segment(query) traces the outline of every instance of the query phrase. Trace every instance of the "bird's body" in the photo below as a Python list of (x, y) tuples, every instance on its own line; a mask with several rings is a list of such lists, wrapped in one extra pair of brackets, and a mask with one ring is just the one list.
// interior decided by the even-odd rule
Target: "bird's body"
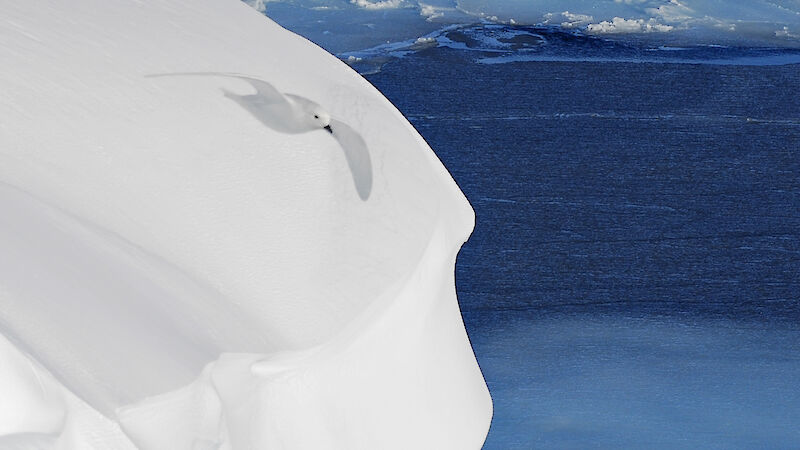
[(337, 140), (343, 150), (354, 181), (355, 186), (360, 198), (366, 201), (370, 195), (372, 184), (372, 169), (369, 151), (362, 137), (353, 129), (343, 122), (331, 118), (330, 114), (316, 102), (298, 95), (281, 93), (270, 83), (250, 76), (228, 73), (204, 72), (191, 72), (147, 75), (151, 77), (198, 76), (210, 76), (236, 78), (247, 82), (257, 91), (253, 94), (241, 95), (223, 89), (224, 95), (239, 105), (265, 126), (277, 132), (288, 134), (297, 134), (321, 130), (328, 132)]

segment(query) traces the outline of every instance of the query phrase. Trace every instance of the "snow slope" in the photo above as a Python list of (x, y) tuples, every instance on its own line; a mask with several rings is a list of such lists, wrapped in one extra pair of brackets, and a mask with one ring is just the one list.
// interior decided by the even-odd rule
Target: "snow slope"
[[(455, 297), (453, 267), (457, 250), (472, 230), (474, 213), (433, 152), (398, 111), (361, 77), (331, 55), (278, 26), (237, 0), (202, 0), (188, 8), (180, 1), (89, 0), (82, 2), (7, 2), (0, 5), (0, 242), (0, 448), (122, 449), (285, 448), (480, 448), (488, 428), (492, 404), (465, 334)], [(358, 132), (369, 150), (372, 167), (372, 190), (366, 202), (357, 193), (340, 143), (324, 130), (288, 135), (267, 127), (225, 94), (252, 95), (253, 87), (240, 79), (220, 77), (150, 77), (146, 75), (187, 72), (244, 73), (314, 102)]]

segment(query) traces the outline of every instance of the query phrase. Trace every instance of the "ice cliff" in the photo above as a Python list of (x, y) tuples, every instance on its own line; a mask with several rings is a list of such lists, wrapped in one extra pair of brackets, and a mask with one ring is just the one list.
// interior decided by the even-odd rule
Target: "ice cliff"
[[(462, 193), (422, 138), (382, 95), (346, 65), (309, 42), (285, 30), (238, 0), (158, 1), (88, 0), (80, 2), (5, 2), (0, 5), (0, 413), (0, 449), (275, 449), (480, 448), (488, 429), (492, 403), (465, 333), (455, 296), (453, 268), (457, 251), (472, 230), (474, 215)], [(270, 119), (309, 112), (320, 124), (278, 129)], [(247, 76), (157, 76), (202, 72)]]

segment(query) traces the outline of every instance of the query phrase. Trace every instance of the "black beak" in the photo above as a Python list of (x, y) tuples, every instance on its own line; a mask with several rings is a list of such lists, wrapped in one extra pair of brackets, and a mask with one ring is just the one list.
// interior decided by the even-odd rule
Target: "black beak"
[(327, 125), (323, 128), (326, 130), (330, 133), (333, 134), (333, 133), (332, 129), (330, 125)]

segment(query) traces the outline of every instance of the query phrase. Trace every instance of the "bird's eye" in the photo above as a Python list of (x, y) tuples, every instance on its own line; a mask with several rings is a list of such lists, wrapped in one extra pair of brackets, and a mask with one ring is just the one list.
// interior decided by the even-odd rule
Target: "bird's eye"
[(316, 119), (320, 118), (319, 117), (319, 116), (315, 114), (314, 117)]

